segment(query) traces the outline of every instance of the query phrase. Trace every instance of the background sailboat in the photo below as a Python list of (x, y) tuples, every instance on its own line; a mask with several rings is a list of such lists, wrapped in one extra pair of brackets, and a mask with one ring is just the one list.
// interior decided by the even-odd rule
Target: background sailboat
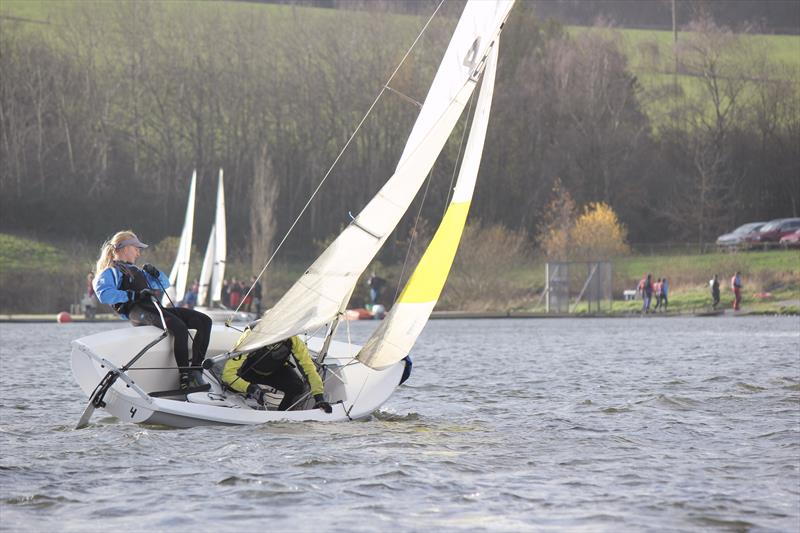
[(217, 192), (215, 218), (211, 230), (204, 258), (199, 281), (198, 300), (198, 306), (205, 308), (211, 308), (214, 304), (221, 305), (222, 288), (224, 277), (227, 246), (226, 241), (226, 223), (223, 170), (220, 168)]
[(225, 272), (227, 248), (226, 237), (226, 218), (223, 169), (220, 169), (218, 183), (215, 216), (205, 253), (200, 275), (197, 302), (195, 309), (208, 315), (216, 322), (223, 322), (229, 319), (239, 322), (248, 322), (257, 318), (251, 313), (226, 309), (222, 304), (222, 292)]
[(196, 176), (196, 169), (191, 179), (185, 219), (180, 239), (175, 261), (169, 275), (170, 285), (166, 290), (166, 294), (162, 298), (162, 305), (167, 306), (173, 302), (177, 303), (183, 300), (185, 295), (188, 278), (189, 267), (193, 230), (195, 206)]
[[(137, 370), (137, 366), (168, 366), (172, 356), (164, 342), (156, 345), (113, 385), (112, 394), (104, 396), (106, 410), (125, 420), (183, 426), (213, 423), (251, 424), (277, 420), (347, 420), (369, 415), (387, 400), (399, 383), (406, 365), (400, 361), (408, 352), (432, 310), (444, 284), (463, 229), (477, 173), (488, 121), (499, 35), (514, 0), (472, 0), (467, 3), (400, 160), (396, 172), (354, 220), (249, 333), (236, 342), (239, 333), (216, 325), (212, 333), (205, 374), (213, 390), (189, 394), (186, 402), (163, 398), (153, 392), (175, 386), (175, 373), (157, 373)], [(331, 340), (336, 327), (358, 279), (412, 202), (483, 74), (483, 85), (454, 196), (439, 229), (389, 317), (363, 348)], [(210, 369), (229, 357), (293, 335), (302, 335), (321, 368), (327, 396), (333, 407), (331, 415), (312, 407), (312, 399), (292, 411), (264, 411), (250, 408), (240, 396), (224, 390)], [(154, 338), (155, 328), (129, 328), (75, 340), (72, 360), (73, 372), (81, 387), (96, 401), (99, 395), (95, 386), (109, 368), (116, 369)], [(320, 327), (327, 327), (326, 337), (307, 337)]]

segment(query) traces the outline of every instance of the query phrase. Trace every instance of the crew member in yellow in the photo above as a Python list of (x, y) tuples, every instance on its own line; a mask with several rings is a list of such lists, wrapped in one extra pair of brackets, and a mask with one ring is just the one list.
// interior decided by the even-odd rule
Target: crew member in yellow
[(309, 384), (315, 401), (314, 408), (318, 408), (328, 413), (332, 413), (332, 407), (324, 398), (324, 390), (323, 383), (309, 354), (306, 345), (297, 335), (289, 339), (265, 346), (251, 352), (227, 360), (222, 373), (222, 380), (235, 391), (246, 393), (255, 399), (260, 405), (264, 405), (264, 390), (257, 385), (268, 385), (284, 392), (284, 397), (277, 409), (285, 410), (297, 403), (305, 388), (304, 382), (294, 370), (295, 365), (290, 361), (292, 357)]

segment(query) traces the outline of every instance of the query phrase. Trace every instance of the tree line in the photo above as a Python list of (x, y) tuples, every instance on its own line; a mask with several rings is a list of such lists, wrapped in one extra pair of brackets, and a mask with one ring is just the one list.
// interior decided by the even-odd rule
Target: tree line
[[(58, 237), (81, 235), (96, 241), (128, 226), (153, 242), (180, 232), (191, 172), (198, 169), (197, 239), (203, 243), (212, 219), (218, 168), (225, 168), (229, 245), (260, 266), (299, 213), (422, 26), (424, 18), (367, 11), (324, 10), (292, 6), (126, 2), (93, 4), (82, 2), (59, 11), (43, 26), (7, 19), (0, 22), (0, 202), (2, 230)], [(516, 5), (502, 37), (494, 106), (473, 208), (473, 217), (533, 235), (539, 233), (556, 179), (580, 206), (599, 201), (614, 208), (633, 243), (689, 239), (703, 244), (736, 223), (799, 214), (800, 114), (797, 71), (770, 61), (769, 51), (748, 45), (741, 36), (705, 17), (691, 22), (674, 58), (652, 53), (652, 68), (664, 82), (643, 84), (631, 70), (619, 33), (606, 27), (570, 33), (557, 23), (539, 19), (532, 3)], [(390, 176), (456, 22), (457, 10), (451, 9), (431, 25), (358, 132), (285, 246), (286, 253), (305, 258), (315, 255), (318, 245), (340, 231)], [(396, 232), (395, 242), (405, 242), (417, 219), (439, 220), (460, 155), (460, 142), (469, 120), (464, 116), (434, 168), (423, 205), (413, 207)], [(402, 261), (404, 252), (388, 248), (383, 261)]]

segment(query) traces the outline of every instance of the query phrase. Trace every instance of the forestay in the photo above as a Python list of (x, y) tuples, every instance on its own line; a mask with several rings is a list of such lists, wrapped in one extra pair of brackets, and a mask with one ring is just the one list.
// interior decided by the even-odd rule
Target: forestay
[(410, 205), (443, 147), (472, 93), (490, 47), (496, 39), (514, 0), (472, 0), (467, 3), (408, 140), (395, 173), (352, 222), (275, 305), (263, 315), (262, 319), (253, 330), (235, 349), (245, 351), (306, 331), (311, 331), (331, 321), (336, 315), (362, 274)]
[(213, 302), (221, 302), (223, 280), (225, 271), (226, 253), (226, 221), (224, 192), (223, 169), (220, 169), (218, 187), (215, 218), (211, 231), (200, 275), (198, 294), (198, 306), (212, 306)]
[(185, 219), (180, 239), (175, 262), (169, 275), (170, 284), (162, 300), (162, 304), (166, 306), (170, 303), (170, 298), (176, 303), (184, 299), (188, 278), (189, 264), (192, 240), (195, 204), (196, 174), (196, 169), (191, 179)]
[(494, 86), (499, 38), (495, 41), (485, 67), (480, 93), (462, 163), (451, 202), (431, 242), (391, 311), (366, 343), (358, 356), (358, 360), (374, 369), (382, 368), (397, 362), (407, 355), (424, 327), (442, 291), (453, 262), (468, 214), (480, 165), (490, 112)]

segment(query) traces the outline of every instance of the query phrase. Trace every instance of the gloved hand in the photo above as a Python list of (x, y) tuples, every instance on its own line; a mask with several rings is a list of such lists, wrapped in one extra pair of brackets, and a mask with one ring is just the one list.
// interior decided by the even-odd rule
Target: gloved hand
[(252, 398), (256, 400), (259, 405), (264, 406), (264, 390), (257, 385), (251, 383), (247, 389), (247, 395)]
[(149, 289), (145, 288), (135, 293), (134, 300), (136, 302), (150, 302), (153, 295), (153, 292)]
[(142, 270), (147, 273), (156, 278), (158, 278), (160, 274), (159, 270), (154, 266), (151, 264), (147, 263), (143, 265)]
[(314, 395), (315, 402), (314, 409), (321, 409), (328, 414), (332, 413), (332, 407), (324, 398), (323, 393)]

